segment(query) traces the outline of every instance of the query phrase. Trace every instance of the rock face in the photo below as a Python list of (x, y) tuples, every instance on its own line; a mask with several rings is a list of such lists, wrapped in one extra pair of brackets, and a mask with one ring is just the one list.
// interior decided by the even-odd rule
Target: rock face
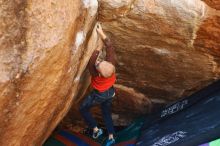
[(99, 17), (114, 42), (117, 49), (117, 54), (119, 62), (118, 67), (118, 84), (132, 88), (139, 93), (143, 94), (154, 102), (163, 101), (167, 102), (188, 95), (211, 82), (219, 77), (219, 49), (220, 27), (219, 18), (220, 12), (209, 7), (203, 1), (197, 0), (192, 1), (188, 0), (179, 1), (163, 0), (158, 0), (154, 1), (148, 0), (132, 0), (122, 1), (102, 0), (100, 6)]
[[(56, 0), (26, 0), (22, 1), (16, 0), (6, 1), (0, 0), (0, 61), (0, 136), (0, 145), (7, 146), (37, 146), (42, 144), (65, 115), (71, 108), (75, 119), (79, 119), (77, 108), (89, 85), (89, 73), (84, 71), (91, 54), (100, 42), (94, 29), (96, 22), (98, 4), (97, 0), (66, 0), (65, 2)], [(183, 0), (179, 1), (169, 0), (99, 0), (99, 13), (98, 18), (103, 24), (105, 30), (114, 42), (118, 59), (117, 72), (118, 81), (116, 86), (118, 93), (113, 107), (115, 122), (119, 124), (133, 119), (138, 115), (148, 112), (151, 102), (155, 105), (169, 102), (190, 94), (212, 82), (220, 77), (220, 47), (219, 43), (220, 37), (220, 1)], [(96, 116), (100, 118), (99, 112), (95, 109)]]
[(220, 4), (219, 0), (202, 0), (206, 2), (205, 3), (209, 5), (209, 6), (218, 10), (220, 10)]
[[(118, 59), (117, 74), (118, 81), (116, 86), (117, 90), (117, 97), (113, 103), (114, 123), (120, 125), (129, 123), (135, 117), (148, 112), (152, 102), (152, 107), (167, 103), (191, 94), (196, 91), (212, 82), (220, 77), (219, 61), (220, 57), (220, 47), (219, 43), (220, 35), (220, 12), (216, 7), (219, 3), (218, 1), (211, 3), (207, 1), (195, 0), (194, 1), (188, 0), (177, 1), (165, 0), (100, 0), (99, 19), (102, 23), (106, 31), (115, 44)], [(81, 97), (78, 101), (68, 116), (77, 115), (77, 110)], [(101, 118), (100, 112), (95, 108), (93, 111), (97, 119)], [(80, 117), (76, 116), (73, 119), (79, 124)]]
[(43, 142), (50, 134), (67, 112), (78, 90), (78, 83), (90, 56), (97, 44), (97, 37), (96, 33), (92, 33), (97, 12), (98, 5), (98, 1), (87, 1), (73, 0), (62, 1), (42, 0), (8, 1), (0, 0), (0, 22), (0, 42), (1, 46), (0, 55), (1, 60), (0, 65), (0, 118), (0, 146), (40, 146)]

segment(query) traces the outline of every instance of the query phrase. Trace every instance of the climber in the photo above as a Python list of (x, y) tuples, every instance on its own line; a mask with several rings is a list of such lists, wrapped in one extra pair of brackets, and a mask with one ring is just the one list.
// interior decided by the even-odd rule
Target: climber
[(93, 88), (92, 92), (87, 96), (81, 104), (80, 107), (80, 111), (83, 118), (88, 125), (89, 127), (93, 129), (93, 131), (92, 138), (97, 139), (100, 135), (104, 134), (102, 129), (97, 127), (97, 124), (95, 120), (92, 116), (89, 110), (92, 106), (99, 105), (101, 106), (102, 114), (108, 133), (108, 138), (106, 142), (106, 146), (109, 146), (115, 143), (114, 135), (115, 133), (113, 125), (113, 123), (111, 115), (111, 108), (112, 100), (115, 95), (115, 90), (113, 86), (115, 82), (116, 78), (115, 71), (115, 63), (116, 65), (115, 53), (114, 48), (109, 38), (108, 39), (105, 33), (104, 33), (100, 24), (98, 24), (96, 28), (96, 30), (99, 35), (103, 41), (106, 47), (106, 55), (105, 60), (101, 60), (97, 59), (101, 51), (102, 47), (98, 47), (93, 53), (89, 61), (88, 65), (90, 73), (92, 77), (91, 80), (91, 84)]

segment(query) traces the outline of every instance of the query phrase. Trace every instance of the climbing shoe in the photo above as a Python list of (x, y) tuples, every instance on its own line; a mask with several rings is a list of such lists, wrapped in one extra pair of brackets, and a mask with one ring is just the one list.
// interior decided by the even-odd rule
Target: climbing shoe
[(93, 132), (92, 138), (93, 137), (95, 139), (96, 139), (103, 134), (103, 131), (100, 127), (100, 130), (99, 128), (97, 132)]
[(115, 144), (115, 139), (113, 138), (111, 139), (107, 139), (105, 146), (111, 146)]

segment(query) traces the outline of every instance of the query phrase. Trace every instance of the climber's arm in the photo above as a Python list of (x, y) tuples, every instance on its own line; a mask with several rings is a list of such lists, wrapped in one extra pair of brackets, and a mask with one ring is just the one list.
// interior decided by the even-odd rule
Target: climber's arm
[(98, 76), (98, 73), (95, 67), (95, 63), (97, 58), (99, 54), (99, 50), (95, 50), (92, 55), (89, 61), (88, 65), (89, 71), (92, 76)]
[(108, 38), (107, 37), (104, 41), (104, 42), (106, 46), (106, 61), (111, 62), (115, 67), (116, 61), (116, 59), (115, 50), (112, 44), (110, 39)]
[(97, 31), (98, 33), (101, 37), (105, 44), (106, 48), (106, 61), (111, 62), (114, 66), (116, 63), (115, 54), (115, 50), (109, 38), (108, 39), (105, 33), (104, 33), (100, 24), (98, 24), (97, 27)]

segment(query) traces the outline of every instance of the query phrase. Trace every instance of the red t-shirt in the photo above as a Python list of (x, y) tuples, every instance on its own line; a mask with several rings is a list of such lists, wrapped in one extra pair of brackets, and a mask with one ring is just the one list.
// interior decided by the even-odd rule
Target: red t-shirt
[(100, 92), (103, 92), (110, 88), (115, 83), (116, 79), (116, 75), (114, 73), (111, 77), (107, 78), (105, 78), (101, 76), (92, 76), (91, 81), (91, 83), (92, 87)]

